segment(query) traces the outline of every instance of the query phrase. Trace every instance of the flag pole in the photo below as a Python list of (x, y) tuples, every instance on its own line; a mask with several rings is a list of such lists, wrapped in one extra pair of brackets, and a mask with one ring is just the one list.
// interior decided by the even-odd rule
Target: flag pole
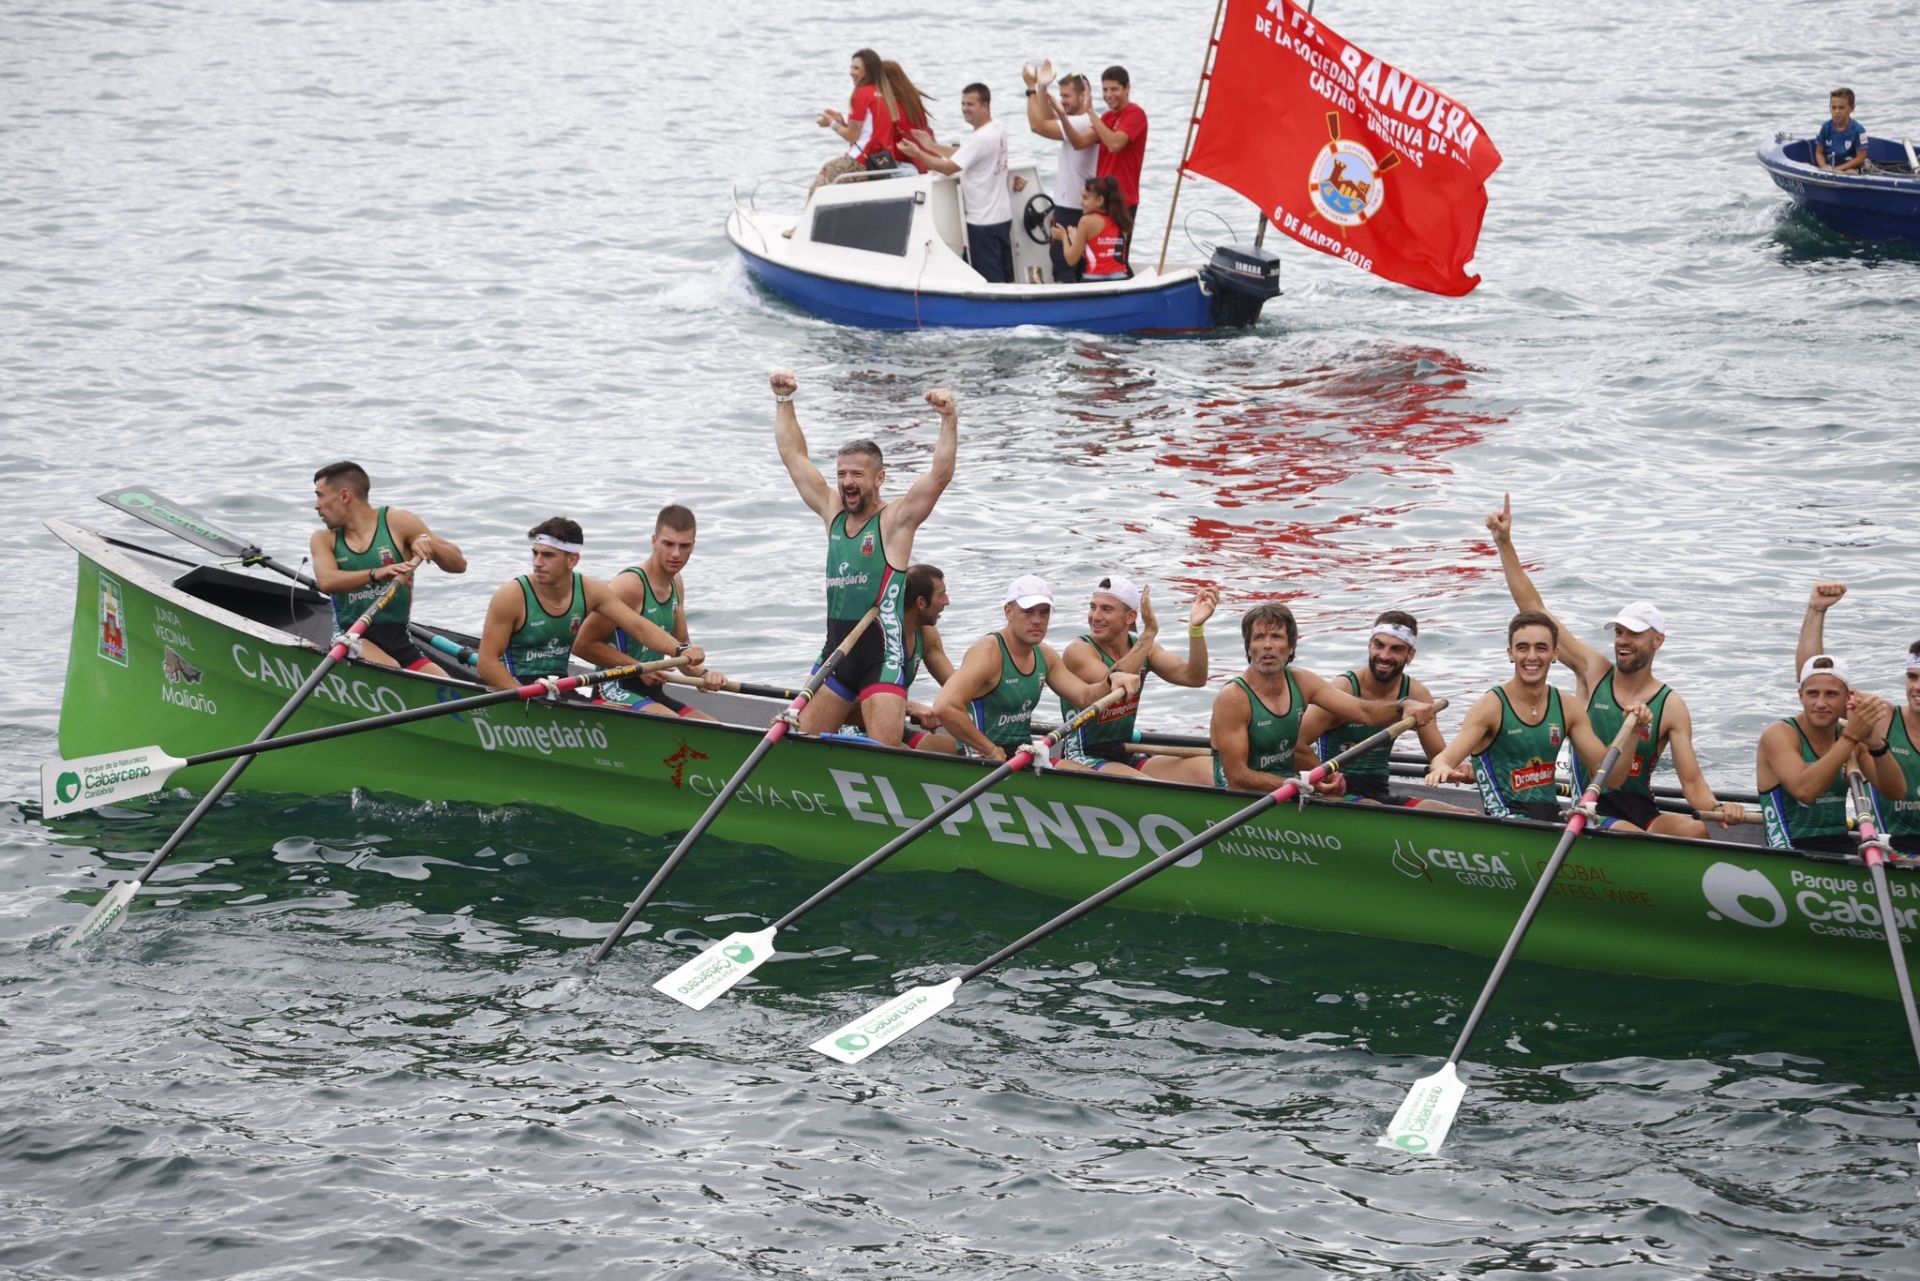
[(1201, 99), (1209, 79), (1214, 54), (1217, 48), (1221, 15), (1224, 9), (1225, 0), (1217, 0), (1215, 13), (1210, 25), (1208, 43), (1196, 91), (1180, 162), (1176, 172), (1176, 183), (1155, 275), (1163, 273), (1173, 225), (1185, 172), (1186, 164), (1199, 118)]

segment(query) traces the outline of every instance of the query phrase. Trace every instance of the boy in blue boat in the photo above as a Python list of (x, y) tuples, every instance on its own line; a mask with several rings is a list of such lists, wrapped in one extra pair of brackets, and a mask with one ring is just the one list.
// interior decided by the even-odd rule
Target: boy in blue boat
[(1816, 167), (1843, 173), (1858, 171), (1867, 160), (1866, 133), (1864, 127), (1852, 118), (1856, 94), (1849, 88), (1834, 89), (1830, 96), (1830, 119), (1822, 125), (1815, 140), (1813, 157)]

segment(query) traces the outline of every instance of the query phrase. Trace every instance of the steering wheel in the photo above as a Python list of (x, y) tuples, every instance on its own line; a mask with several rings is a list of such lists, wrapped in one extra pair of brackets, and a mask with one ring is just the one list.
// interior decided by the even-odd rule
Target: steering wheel
[(1023, 213), (1023, 226), (1030, 240), (1036, 244), (1044, 246), (1049, 244), (1051, 239), (1048, 222), (1055, 206), (1051, 198), (1045, 194), (1036, 194), (1027, 201)]

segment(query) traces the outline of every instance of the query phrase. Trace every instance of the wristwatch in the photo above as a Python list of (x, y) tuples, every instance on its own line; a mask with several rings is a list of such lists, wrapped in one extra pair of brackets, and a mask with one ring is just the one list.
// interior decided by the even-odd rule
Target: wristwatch
[(1036, 96), (1037, 90), (1034, 88), (1028, 88), (1025, 92), (1025, 96), (1030, 97)]
[(1886, 756), (1890, 750), (1890, 742), (1883, 742), (1877, 749), (1868, 745), (1867, 749), (1869, 756), (1875, 758), (1881, 758)]

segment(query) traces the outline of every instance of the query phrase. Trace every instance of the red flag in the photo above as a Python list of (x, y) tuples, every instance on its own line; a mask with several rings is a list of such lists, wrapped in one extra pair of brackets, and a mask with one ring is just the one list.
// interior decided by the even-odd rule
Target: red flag
[(1480, 282), (1464, 268), (1473, 256), (1486, 205), (1485, 183), (1502, 159), (1467, 108), (1351, 44), (1290, 0), (1227, 0), (1227, 13), (1187, 171), (1226, 185), (1259, 205), (1278, 228), (1300, 242), (1405, 285), (1445, 295), (1464, 295)]

